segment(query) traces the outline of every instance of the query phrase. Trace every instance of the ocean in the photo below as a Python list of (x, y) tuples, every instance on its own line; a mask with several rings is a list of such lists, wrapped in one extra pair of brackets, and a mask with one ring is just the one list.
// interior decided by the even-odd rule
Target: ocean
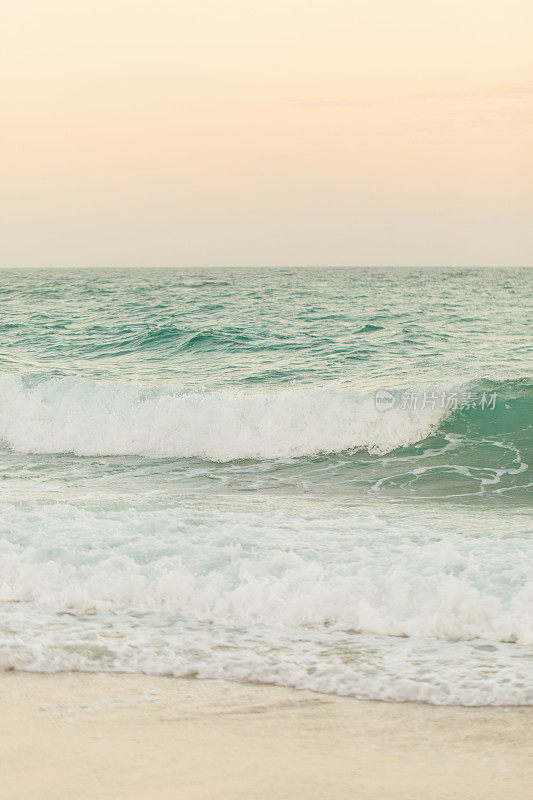
[(361, 698), (466, 705), (522, 705), (532, 703), (533, 588), (531, 534), (531, 271), (515, 269), (225, 269), (25, 269), (0, 271), (0, 670), (129, 672), (273, 684)]

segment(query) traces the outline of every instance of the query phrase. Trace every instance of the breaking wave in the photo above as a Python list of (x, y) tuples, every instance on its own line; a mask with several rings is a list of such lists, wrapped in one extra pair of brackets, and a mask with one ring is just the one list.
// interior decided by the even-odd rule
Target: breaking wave
[(463, 533), (435, 529), (430, 520), (360, 514), (302, 514), (290, 504), (262, 505), (261, 510), (199, 509), (185, 505), (154, 504), (141, 499), (133, 504), (4, 502), (0, 524), (0, 600), (4, 622), (0, 634), (0, 669), (130, 671), (265, 682), (361, 697), (475, 705), (530, 702), (528, 646), (533, 640), (531, 607), (533, 596), (527, 558), (527, 533), (524, 522), (514, 537), (502, 530), (487, 532), (471, 517)]
[(14, 451), (30, 453), (72, 453), (83, 456), (129, 455), (182, 458), (193, 457), (220, 462), (244, 459), (267, 459), (301, 457), (363, 449), (372, 454), (382, 454), (423, 441), (440, 429), (475, 439), (525, 432), (529, 411), (527, 403), (532, 387), (524, 380), (498, 382), (478, 381), (469, 391), (496, 393), (496, 404), (494, 409), (468, 408), (449, 411), (438, 407), (402, 408), (400, 402), (386, 412), (376, 409), (374, 393), (365, 393), (337, 386), (255, 393), (228, 389), (212, 391), (186, 391), (166, 386), (151, 386), (130, 382), (94, 380), (74, 377), (48, 377), (9, 373), (0, 377), (0, 438)]

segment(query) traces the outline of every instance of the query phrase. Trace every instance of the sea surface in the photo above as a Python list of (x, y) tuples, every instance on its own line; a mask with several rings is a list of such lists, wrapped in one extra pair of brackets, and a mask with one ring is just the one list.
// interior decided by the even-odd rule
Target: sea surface
[(531, 519), (532, 407), (531, 273), (527, 270), (282, 269), (156, 270), (0, 270), (0, 670), (132, 672), (268, 683), (365, 698), (465, 705), (531, 704), (533, 698), (533, 597)]

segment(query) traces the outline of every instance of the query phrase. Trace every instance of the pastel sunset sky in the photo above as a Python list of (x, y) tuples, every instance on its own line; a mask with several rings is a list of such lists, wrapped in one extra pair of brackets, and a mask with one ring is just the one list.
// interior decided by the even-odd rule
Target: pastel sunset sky
[(533, 261), (533, 1), (524, 0), (94, 0), (2, 0), (1, 24), (2, 123), (0, 127), (0, 266), (421, 265), (531, 265)]

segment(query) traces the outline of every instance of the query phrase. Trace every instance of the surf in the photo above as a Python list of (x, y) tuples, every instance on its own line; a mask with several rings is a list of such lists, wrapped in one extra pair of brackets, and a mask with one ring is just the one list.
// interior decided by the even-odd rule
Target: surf
[[(137, 382), (96, 380), (85, 378), (8, 373), (0, 376), (0, 438), (8, 448), (21, 453), (73, 453), (80, 456), (106, 456), (129, 455), (170, 458), (198, 458), (216, 462), (250, 459), (261, 460), (304, 457), (361, 450), (380, 455), (423, 442), (440, 431), (477, 440), (526, 432), (532, 385), (524, 379), (500, 382), (482, 381), (465, 384), (462, 388), (475, 397), (492, 395), (496, 398), (494, 408), (442, 408), (434, 402), (426, 407), (402, 407), (402, 392), (396, 392), (395, 406), (383, 412), (376, 405), (376, 393), (334, 386), (257, 392), (232, 389), (193, 391), (167, 385), (148, 385)], [(434, 387), (427, 387), (423, 394), (435, 394)], [(459, 395), (458, 387), (450, 386), (449, 391)]]

